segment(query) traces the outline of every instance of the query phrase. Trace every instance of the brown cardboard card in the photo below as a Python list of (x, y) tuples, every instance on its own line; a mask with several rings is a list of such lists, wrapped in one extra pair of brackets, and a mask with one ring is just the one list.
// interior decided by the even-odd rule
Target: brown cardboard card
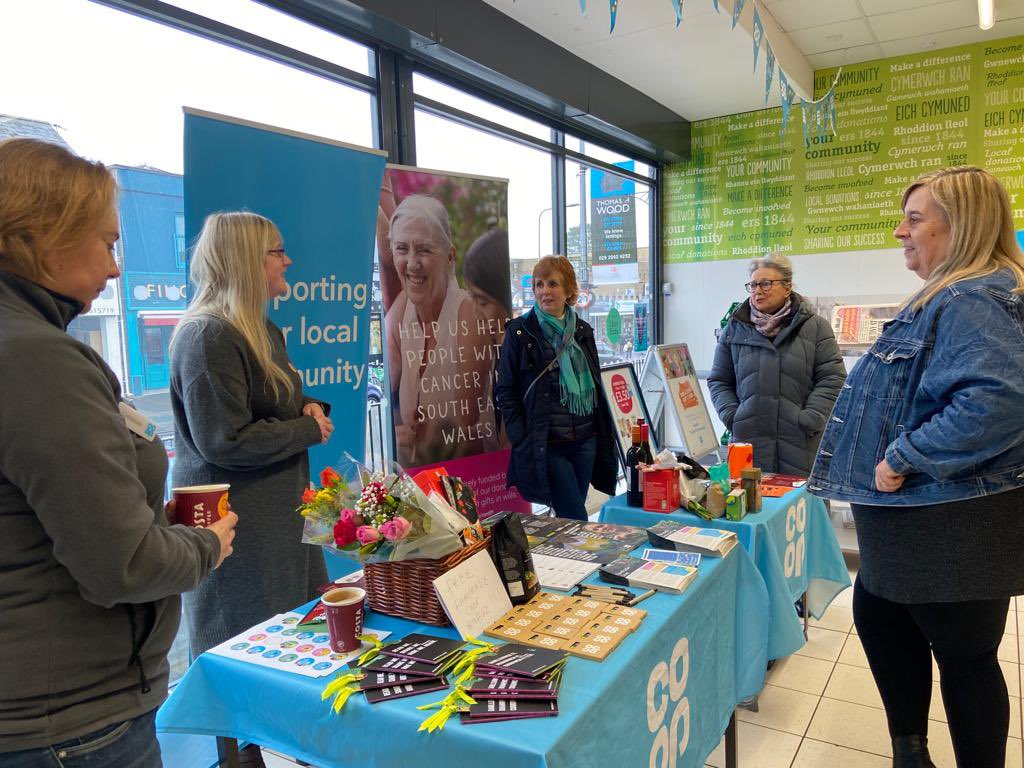
[(572, 604), (574, 608), (580, 608), (599, 612), (605, 610), (607, 605), (605, 602), (583, 597), (576, 597), (572, 599)]
[(535, 628), (535, 631), (565, 639), (574, 638), (583, 630), (585, 625), (582, 624), (574, 627), (560, 624), (542, 623)]
[(570, 614), (555, 614), (550, 616), (547, 623), (568, 627), (577, 630), (581, 629), (589, 624), (595, 617), (580, 617)]
[(596, 620), (608, 624), (621, 627), (631, 632), (639, 627), (642, 621), (642, 617), (632, 616), (628, 616), (621, 614), (606, 612), (599, 615)]
[(564, 649), (571, 654), (581, 657), (601, 661), (605, 659), (616, 647), (620, 638), (616, 638), (592, 633), (583, 633), (575, 640), (566, 645)]
[(584, 632), (600, 635), (605, 635), (618, 638), (620, 642), (625, 635), (629, 634), (630, 630), (626, 627), (599, 620), (588, 624)]
[(538, 632), (532, 632), (524, 636), (519, 638), (518, 642), (526, 645), (553, 650), (563, 650), (571, 640)]
[(536, 618), (525, 616), (511, 612), (496, 623), (502, 623), (508, 626), (523, 629), (531, 629), (543, 622), (544, 617)]
[(530, 605), (522, 605), (513, 609), (506, 617), (515, 616), (534, 620), (538, 622), (544, 619), (549, 615), (550, 611), (543, 610)]
[(615, 605), (610, 605), (605, 607), (603, 612), (628, 617), (636, 617), (642, 620), (647, 615), (645, 610), (640, 609), (627, 606)]
[(529, 634), (532, 634), (532, 630), (511, 626), (504, 622), (499, 622), (487, 629), (484, 634), (493, 637), (503, 638), (519, 642), (523, 642), (523, 638)]

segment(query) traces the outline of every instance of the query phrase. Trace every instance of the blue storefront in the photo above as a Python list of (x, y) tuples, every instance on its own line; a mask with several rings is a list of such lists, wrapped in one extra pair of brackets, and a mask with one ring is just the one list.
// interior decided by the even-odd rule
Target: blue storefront
[(136, 397), (167, 389), (169, 385), (168, 346), (176, 323), (186, 306), (186, 267), (182, 176), (154, 169), (113, 167), (120, 189), (119, 206), (121, 222), (122, 264), (125, 317), (124, 335), (128, 362), (127, 389)]

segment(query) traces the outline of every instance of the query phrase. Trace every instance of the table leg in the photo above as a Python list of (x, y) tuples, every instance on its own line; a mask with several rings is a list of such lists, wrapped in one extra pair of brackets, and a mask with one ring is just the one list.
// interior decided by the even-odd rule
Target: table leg
[(808, 636), (809, 620), (808, 597), (807, 592), (805, 592), (802, 599), (803, 611), (803, 633), (806, 640), (810, 638)]
[(240, 768), (238, 745), (237, 739), (217, 736), (216, 739), (218, 758), (218, 765), (221, 768)]
[(735, 710), (731, 716), (725, 732), (725, 768), (738, 768), (738, 763), (737, 752), (738, 748), (737, 741), (737, 731)]

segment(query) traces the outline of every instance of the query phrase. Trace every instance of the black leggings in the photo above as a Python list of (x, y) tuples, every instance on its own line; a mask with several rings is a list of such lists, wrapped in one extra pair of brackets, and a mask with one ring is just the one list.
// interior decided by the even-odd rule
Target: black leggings
[(1009, 598), (952, 603), (898, 604), (869, 593), (858, 578), (855, 584), (853, 606), (855, 624), (884, 705), (891, 736), (926, 735), (932, 686), (931, 657), (933, 652), (940, 672), (940, 684), (957, 763), (960, 768), (1004, 768), (1009, 719), (1008, 691), (997, 658), (1009, 607)]

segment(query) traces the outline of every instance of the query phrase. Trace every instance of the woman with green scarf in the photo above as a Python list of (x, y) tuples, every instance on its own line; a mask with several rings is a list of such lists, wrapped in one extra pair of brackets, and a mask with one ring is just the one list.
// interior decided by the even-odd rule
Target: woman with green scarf
[(545, 256), (534, 267), (533, 281), (536, 304), (532, 310), (508, 324), (497, 369), (494, 390), (495, 405), (512, 445), (507, 484), (515, 487), (526, 500), (551, 506), (557, 517), (587, 520), (586, 499), (590, 485), (611, 496), (615, 492), (618, 464), (610, 413), (601, 387), (598, 356), (592, 327), (576, 315), (574, 307), (579, 290), (572, 264), (563, 256)]

